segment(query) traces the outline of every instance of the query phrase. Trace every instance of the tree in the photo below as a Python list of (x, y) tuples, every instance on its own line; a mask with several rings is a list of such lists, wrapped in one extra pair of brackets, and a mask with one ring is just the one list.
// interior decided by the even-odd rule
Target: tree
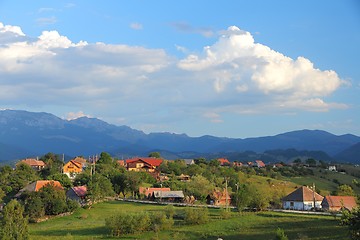
[(201, 175), (195, 175), (187, 185), (187, 189), (186, 189), (189, 195), (193, 195), (195, 198), (204, 200), (209, 193), (215, 189), (215, 188), (214, 184), (207, 179)]
[(88, 196), (92, 202), (93, 203), (97, 201), (101, 200), (108, 196), (112, 196), (114, 194), (113, 187), (109, 179), (99, 174), (97, 174), (92, 177), (92, 179), (89, 183), (88, 188)]
[(148, 157), (159, 158), (161, 158), (161, 156), (159, 152), (152, 152), (150, 153), (149, 153)]
[(360, 208), (355, 208), (357, 209), (354, 209), (350, 212), (345, 210), (345, 211), (342, 212), (342, 217), (340, 222), (342, 226), (343, 225), (348, 226), (350, 234), (351, 239), (358, 240), (360, 239)]
[(16, 192), (25, 187), (28, 183), (39, 179), (39, 177), (35, 171), (28, 165), (24, 163), (21, 163), (17, 165), (15, 170), (13, 171), (9, 177), (8, 182), (12, 189), (12, 191)]
[(339, 186), (338, 187), (336, 193), (336, 195), (341, 196), (355, 196), (355, 193), (351, 186), (344, 184)]
[(100, 157), (98, 161), (96, 162), (99, 164), (112, 164), (113, 162), (113, 160), (110, 154), (105, 152), (102, 152), (100, 155)]
[(15, 200), (11, 200), (5, 207), (3, 211), (3, 218), (1, 224), (1, 239), (6, 240), (22, 240), (29, 239), (28, 228), (28, 220), (23, 215), (24, 210), (22, 206), (19, 202)]
[(309, 165), (311, 167), (315, 167), (317, 162), (316, 161), (315, 159), (311, 158), (308, 159), (304, 162)]
[(48, 177), (52, 175), (61, 173), (62, 172), (63, 162), (59, 155), (49, 152), (40, 158), (40, 160), (44, 161), (46, 164), (45, 168), (42, 169), (40, 173), (43, 179), (47, 179)]

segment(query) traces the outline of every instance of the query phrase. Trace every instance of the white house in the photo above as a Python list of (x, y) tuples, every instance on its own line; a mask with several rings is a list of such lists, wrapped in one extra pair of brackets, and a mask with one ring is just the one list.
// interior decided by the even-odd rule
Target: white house
[(310, 210), (314, 208), (320, 209), (321, 208), (321, 204), (324, 197), (320, 195), (311, 189), (305, 186), (302, 186), (283, 198), (282, 201), (283, 207), (284, 209), (297, 210), (306, 210), (304, 211)]

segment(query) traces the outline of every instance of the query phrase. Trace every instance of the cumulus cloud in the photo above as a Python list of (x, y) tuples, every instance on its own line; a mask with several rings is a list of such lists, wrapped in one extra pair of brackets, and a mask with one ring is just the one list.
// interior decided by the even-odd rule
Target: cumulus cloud
[[(311, 61), (303, 57), (293, 59), (266, 46), (256, 42), (251, 34), (234, 26), (220, 32), (219, 39), (213, 45), (204, 47), (202, 54), (190, 54), (184, 46), (176, 46), (187, 55), (184, 59), (178, 59), (166, 53), (164, 49), (154, 49), (138, 46), (115, 44), (79, 42), (75, 43), (65, 36), (56, 31), (45, 31), (38, 37), (25, 36), (20, 27), (0, 24), (0, 100), (3, 108), (26, 105), (51, 108), (59, 107), (69, 113), (67, 119), (82, 116), (87, 112), (94, 116), (98, 116), (134, 126), (149, 126), (153, 124), (160, 126), (167, 126), (180, 120), (204, 118), (214, 123), (223, 123), (222, 114), (257, 114), (261, 112), (284, 111), (325, 111), (348, 108), (345, 104), (327, 101), (326, 98), (339, 88), (343, 82), (334, 71), (317, 69)], [(84, 112), (76, 112), (81, 108)]]
[[(242, 30), (237, 27), (233, 26), (224, 31), (220, 32), (221, 36), (217, 42), (213, 45), (204, 47), (203, 54), (191, 54), (178, 63), (179, 68), (189, 71), (198, 73), (202, 78), (212, 82), (216, 92), (230, 92), (235, 88), (239, 93), (250, 92), (259, 92), (264, 95), (273, 96), (274, 101), (280, 98), (284, 100), (289, 98), (291, 102), (303, 102), (298, 106), (301, 108), (305, 105), (309, 107), (309, 111), (313, 107), (317, 109), (321, 108), (328, 109), (330, 105), (324, 103), (320, 105), (321, 98), (329, 95), (338, 89), (342, 83), (342, 81), (335, 71), (329, 70), (323, 71), (314, 67), (314, 64), (309, 60), (301, 56), (296, 59), (293, 59), (273, 50), (267, 46), (259, 43), (255, 43), (253, 36), (248, 32)], [(292, 104), (291, 107), (297, 107)]]
[(71, 112), (67, 113), (66, 118), (66, 120), (72, 120), (77, 119), (83, 117), (88, 117), (90, 118), (91, 116), (86, 114), (82, 111), (77, 111), (79, 112)]

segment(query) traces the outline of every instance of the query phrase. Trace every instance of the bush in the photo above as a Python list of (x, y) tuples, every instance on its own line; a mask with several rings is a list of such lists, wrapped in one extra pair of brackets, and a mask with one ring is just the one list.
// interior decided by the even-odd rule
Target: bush
[(288, 238), (283, 229), (279, 228), (276, 230), (276, 233), (275, 240), (288, 240)]
[(150, 223), (150, 219), (147, 213), (120, 213), (115, 215), (114, 215), (106, 219), (105, 220), (105, 226), (109, 229), (110, 229), (112, 236), (120, 236), (126, 234), (131, 234), (133, 233), (146, 231), (149, 229)]
[(161, 230), (165, 230), (169, 229), (173, 226), (174, 222), (172, 217), (168, 218), (164, 212), (155, 212), (150, 215), (146, 213), (119, 213), (110, 217), (105, 220), (105, 226), (111, 231), (111, 235), (117, 237), (122, 235), (129, 234), (138, 233), (147, 231), (152, 230), (156, 232)]
[(221, 209), (220, 216), (221, 219), (229, 219), (231, 216), (231, 212), (229, 210), (225, 209)]
[(208, 222), (209, 218), (208, 208), (193, 208), (187, 207), (185, 210), (185, 217), (184, 219), (185, 223), (190, 224), (202, 224)]
[(161, 230), (166, 230), (171, 229), (172, 225), (173, 227), (174, 221), (172, 217), (170, 217), (168, 218), (164, 212), (156, 212), (150, 215), (150, 220), (151, 224), (150, 226), (151, 230), (156, 231), (154, 232)]

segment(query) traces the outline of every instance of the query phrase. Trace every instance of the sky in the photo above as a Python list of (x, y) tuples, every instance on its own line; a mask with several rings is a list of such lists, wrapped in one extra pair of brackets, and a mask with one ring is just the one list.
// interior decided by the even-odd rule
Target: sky
[(175, 1), (158, 0), (154, 1), (139, 0), (125, 1), (0, 1), (0, 109), (11, 109), (51, 113), (61, 118), (69, 120), (84, 116), (98, 118), (114, 125), (126, 125), (146, 133), (157, 132), (185, 133), (190, 136), (212, 135), (221, 137), (242, 138), (274, 135), (285, 132), (304, 129), (315, 129), (324, 130), (337, 135), (348, 134), (360, 135), (360, 2), (355, 0), (305, 0), (301, 1), (273, 0)]

